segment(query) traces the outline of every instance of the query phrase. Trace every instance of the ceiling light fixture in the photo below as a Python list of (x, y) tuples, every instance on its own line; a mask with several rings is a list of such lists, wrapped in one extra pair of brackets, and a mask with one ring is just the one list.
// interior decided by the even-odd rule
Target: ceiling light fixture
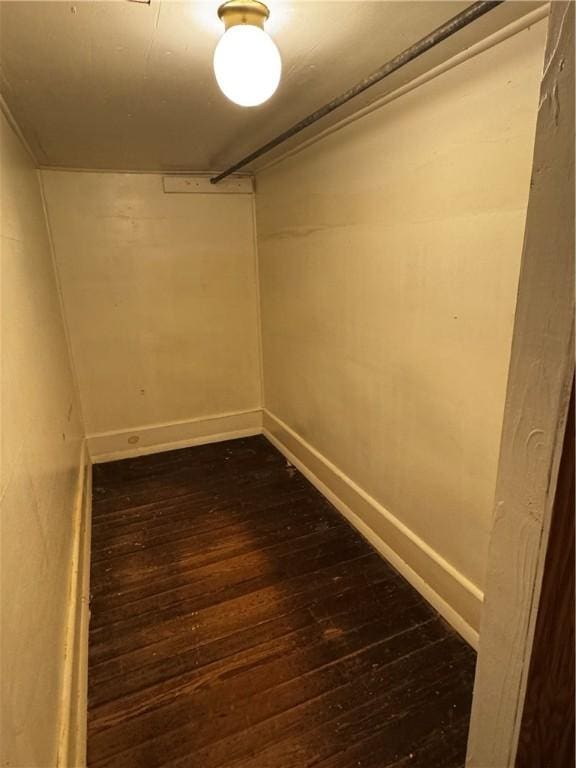
[(275, 93), (280, 80), (282, 64), (278, 49), (271, 37), (264, 31), (264, 23), (269, 16), (269, 10), (265, 4), (255, 0), (229, 0), (218, 8), (218, 16), (225, 24), (225, 31), (214, 52), (214, 71), (219, 87), (227, 98), (240, 106), (249, 107), (257, 106), (268, 100)]

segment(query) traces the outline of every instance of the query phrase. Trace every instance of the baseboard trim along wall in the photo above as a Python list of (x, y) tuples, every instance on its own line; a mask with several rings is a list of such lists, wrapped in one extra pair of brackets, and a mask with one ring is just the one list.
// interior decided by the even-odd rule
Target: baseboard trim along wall
[(169, 450), (259, 434), (262, 432), (262, 411), (257, 409), (215, 415), (184, 421), (172, 422), (164, 424), (143, 426), (135, 429), (93, 434), (87, 437), (89, 453), (93, 463), (99, 463), (161, 452)]
[(477, 649), (483, 593), (428, 545), (281, 420), (265, 409), (263, 415), (263, 434), (331, 502), (383, 557), (391, 563), (456, 630), (468, 642)]
[(478, 633), (483, 597), (482, 592), (381, 505), (280, 419), (268, 411), (255, 409), (187, 421), (91, 435), (83, 444), (74, 519), (75, 523), (71, 573), (69, 610), (58, 760), (58, 768), (83, 768), (86, 764), (86, 734), (91, 509), (91, 464), (246, 436), (262, 434), (338, 509), (369, 543), (407, 579), (423, 596), (474, 648), (478, 648)]
[(262, 434), (313, 483), (316, 487), (349, 521), (435, 608), (474, 648), (478, 648), (478, 633), (483, 600), (482, 592), (413, 532), (280, 419), (266, 410), (254, 409), (171, 423), (90, 435), (86, 439), (92, 463), (98, 463), (253, 435)]
[(63, 690), (57, 764), (59, 768), (84, 768), (86, 760), (87, 697), (88, 663), (89, 591), (92, 482), (91, 464), (85, 440), (83, 440), (74, 517), (74, 532), (72, 554), (64, 669)]

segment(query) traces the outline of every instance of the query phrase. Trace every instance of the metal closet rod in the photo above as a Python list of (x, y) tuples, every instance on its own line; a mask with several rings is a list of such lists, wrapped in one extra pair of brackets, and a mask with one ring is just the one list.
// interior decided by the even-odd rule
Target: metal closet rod
[(504, 2), (504, 0), (476, 2), (440, 26), (432, 32), (393, 58), (367, 77), (343, 93), (298, 122), (224, 171), (210, 179), (212, 185), (217, 183), (273, 149), (299, 133), (377, 83), (437, 45)]

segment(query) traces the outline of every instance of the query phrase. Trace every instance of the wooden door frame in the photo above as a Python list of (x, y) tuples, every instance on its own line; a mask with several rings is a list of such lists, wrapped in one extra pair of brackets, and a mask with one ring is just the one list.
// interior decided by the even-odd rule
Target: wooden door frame
[(484, 605), (466, 765), (472, 768), (514, 768), (534, 635), (574, 370), (574, 2), (552, 1), (536, 131), (533, 166), (525, 230), (497, 483)]

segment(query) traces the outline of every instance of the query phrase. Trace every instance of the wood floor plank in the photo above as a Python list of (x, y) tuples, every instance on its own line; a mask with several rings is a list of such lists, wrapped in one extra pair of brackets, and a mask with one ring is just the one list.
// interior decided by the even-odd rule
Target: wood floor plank
[(106, 578), (101, 580), (100, 584), (93, 584), (93, 595), (92, 608), (96, 609), (101, 594), (103, 599), (103, 609), (107, 612), (110, 608), (110, 592), (113, 592), (115, 599), (113, 604), (118, 605), (142, 599), (147, 596), (161, 594), (167, 591), (192, 584), (194, 579), (193, 572), (201, 565), (192, 559), (190, 564), (183, 558), (179, 563), (177, 569), (173, 569), (163, 575), (155, 574), (154, 578), (146, 579), (143, 574), (141, 579), (130, 585), (121, 582), (113, 589), (114, 585)]
[[(237, 723), (225, 724), (233, 735), (223, 738), (226, 729), (221, 729), (204, 748), (193, 750), (194, 763), (209, 768), (241, 764), (252, 759), (255, 754), (265, 756), (268, 749), (273, 752), (281, 741), (303, 736), (306, 732), (343, 715), (366, 702), (381, 684), (382, 670), (387, 672), (387, 688), (406, 685), (406, 668), (426, 669), (428, 664), (428, 648), (431, 634), (414, 629), (400, 637), (396, 636), (396, 654), (401, 643), (405, 656), (392, 662), (384, 651), (394, 645), (377, 643), (328, 670), (321, 669), (296, 679), (274, 690), (274, 696), (262, 695), (251, 699), (247, 724), (236, 733)], [(340, 673), (340, 685), (330, 679), (330, 671)], [(183, 765), (191, 753), (189, 749), (174, 765)], [(184, 745), (187, 749), (190, 738), (187, 732)], [(209, 742), (203, 733), (203, 741)]]
[[(152, 715), (133, 723), (133, 728), (145, 726), (150, 736), (144, 752), (133, 748), (129, 750), (130, 762), (145, 755), (150, 759), (151, 749), (160, 747), (162, 759), (194, 750), (217, 741), (227, 735), (243, 729), (247, 718), (254, 724), (314, 696), (344, 685), (354, 677), (360, 679), (365, 674), (381, 668), (399, 655), (401, 649), (404, 654), (445, 638), (445, 629), (435, 620), (418, 625), (403, 633), (382, 639), (384, 633), (379, 623), (356, 631), (354, 636), (343, 640), (327, 654), (322, 654), (324, 643), (316, 644), (305, 654), (298, 648), (283, 665), (277, 659), (258, 667), (253, 663), (243, 664), (229, 672), (228, 683), (222, 688), (222, 682), (209, 671), (205, 686), (194, 686), (195, 699), (192, 703), (185, 700), (186, 690), (167, 706), (159, 708)], [(191, 717), (194, 711), (210, 712), (210, 720)], [(159, 729), (157, 724), (169, 722), (170, 728)], [(359, 685), (364, 699), (367, 692)]]
[[(151, 686), (134, 694), (122, 698), (122, 720), (138, 717), (142, 712), (161, 707), (185, 696), (194, 696), (193, 705), (214, 709), (214, 698), (220, 703), (231, 696), (238, 701), (247, 696), (283, 683), (319, 667), (326, 666), (361, 651), (367, 646), (385, 640), (396, 633), (396, 627), (389, 615), (362, 622), (348, 632), (340, 629), (337, 616), (317, 641), (300, 642), (301, 638), (288, 637), (284, 643), (277, 640), (273, 643), (256, 646), (254, 655), (250, 652), (245, 657), (235, 658), (220, 666), (227, 684), (221, 689), (221, 678), (217, 670), (183, 672), (175, 679), (170, 679), (165, 682), (158, 680)], [(95, 728), (106, 727), (116, 720), (119, 699), (113, 705), (95, 709), (93, 713)], [(422, 612), (417, 614), (408, 606), (400, 613), (407, 628), (416, 626), (430, 618)], [(409, 614), (409, 621), (405, 620), (405, 614)], [(198, 694), (198, 688), (202, 688), (202, 695)]]
[(304, 768), (315, 764), (323, 768), (405, 768), (409, 765), (459, 768), (463, 765), (475, 659), (473, 652), (390, 566), (384, 562), (332, 507), (263, 437), (254, 437), (95, 466), (89, 677), (88, 761), (90, 768), (185, 768)]
[[(207, 543), (214, 543), (215, 536), (224, 537), (231, 531), (240, 537), (242, 532), (238, 530), (240, 519), (238, 515), (232, 517), (229, 511), (221, 516), (221, 520), (215, 520), (213, 515), (205, 515), (204, 526), (195, 528), (191, 523), (191, 513), (197, 512), (193, 505), (181, 513), (179, 517), (172, 516), (165, 520), (137, 524), (136, 528), (129, 529), (127, 524), (115, 537), (114, 543), (110, 543), (110, 529), (105, 530), (100, 548), (98, 539), (94, 544), (94, 548), (101, 554), (94, 561), (110, 559), (140, 551), (140, 547), (150, 548), (170, 542), (179, 531), (183, 534), (182, 539), (195, 538), (195, 549), (199, 548)], [(265, 510), (266, 514), (260, 514), (253, 508), (245, 512), (244, 520), (250, 522), (250, 530), (244, 531), (244, 538), (260, 534), (265, 537), (272, 532), (293, 531), (295, 535), (301, 527), (306, 532), (311, 525), (318, 526), (321, 522), (326, 525), (335, 524), (334, 516), (321, 515), (315, 500), (311, 500), (302, 495), (293, 498), (284, 499), (273, 507)], [(297, 515), (292, 513), (297, 504)]]
[(130, 620), (134, 617), (152, 614), (152, 620), (160, 616), (160, 612), (172, 606), (192, 601), (194, 609), (198, 610), (273, 586), (287, 588), (291, 586), (296, 590), (306, 574), (311, 579), (304, 585), (309, 590), (313, 584), (332, 578), (346, 583), (345, 576), (362, 580), (372, 578), (375, 582), (385, 578), (375, 556), (361, 552), (358, 556), (337, 564), (318, 569), (315, 562), (302, 562), (299, 576), (295, 577), (282, 571), (279, 567), (265, 567), (260, 562), (260, 567), (249, 573), (244, 570), (224, 571), (213, 565), (188, 571), (184, 580), (163, 582), (161, 589), (155, 593), (135, 591), (118, 593), (114, 608), (106, 608), (107, 596), (102, 599), (98, 598), (93, 609), (93, 631), (102, 626), (110, 627)]
[[(305, 615), (307, 619), (306, 623), (315, 622), (318, 626), (322, 625), (313, 614), (313, 609), (318, 596), (319, 584), (333, 582), (334, 567), (311, 575), (311, 589), (297, 605), (286, 605), (286, 613), (274, 609), (270, 619), (251, 625), (241, 626), (239, 630), (220, 635), (213, 624), (205, 635), (205, 642), (201, 642), (198, 635), (190, 638), (190, 649), (186, 648), (179, 639), (177, 649), (178, 653), (177, 660), (181, 667), (183, 653), (188, 653), (191, 648), (198, 657), (198, 649), (202, 647), (202, 659), (205, 660), (209, 645), (219, 641), (224, 647), (236, 648), (237, 636), (245, 637), (244, 643), (249, 644), (252, 639), (254, 646), (267, 637), (276, 626), (295, 625), (295, 617)], [(138, 674), (150, 660), (150, 653), (148, 649), (141, 650), (134, 646), (126, 652), (98, 664), (92, 664), (92, 672), (100, 683), (109, 678), (114, 678), (123, 671), (123, 683), (127, 676), (126, 667), (132, 667)], [(345, 564), (350, 573), (338, 577), (342, 589), (349, 590), (351, 586), (362, 581), (371, 572), (372, 558), (358, 558)], [(363, 603), (364, 596), (353, 603), (347, 601), (342, 605), (336, 607), (333, 613), (353, 612), (354, 618), (350, 620), (359, 626), (356, 613), (366, 609)], [(173, 662), (173, 658), (167, 651), (167, 645), (172, 641), (169, 637), (166, 641), (159, 640), (154, 654), (169, 666)], [(196, 611), (198, 625), (210, 625), (210, 619), (219, 615), (211, 603), (207, 609)], [(251, 591), (249, 580), (247, 595)], [(150, 610), (150, 616), (154, 618), (154, 611)], [(296, 623), (296, 628), (300, 628), (301, 623)], [(358, 573), (352, 573), (352, 569), (356, 569)], [(138, 658), (133, 657), (138, 653)]]
[[(431, 725), (443, 722), (448, 717), (455, 700), (452, 687), (458, 676), (446, 658), (446, 645), (441, 641), (421, 651), (409, 654), (392, 664), (371, 671), (354, 679), (354, 684), (346, 687), (330, 708), (327, 701), (312, 702), (307, 711), (289, 712), (288, 724), (275, 722), (276, 729), (267, 737), (262, 734), (262, 743), (254, 742), (252, 749), (244, 749), (244, 755), (230, 762), (226, 753), (220, 754), (216, 762), (205, 762), (207, 766), (243, 768), (258, 765), (262, 768), (285, 767), (301, 764), (312, 757), (316, 764), (339, 765), (351, 745), (379, 731), (393, 732), (395, 739), (388, 739), (391, 748), (390, 755), (395, 757), (412, 748), (412, 739), (419, 733), (416, 728), (409, 729), (407, 743), (397, 738), (400, 724), (407, 719), (413, 723), (412, 710), (418, 711), (420, 731), (428, 732)], [(416, 681), (409, 672), (418, 674)], [(382, 761), (383, 748), (379, 750)], [(459, 661), (457, 651), (454, 660)]]
[[(132, 649), (147, 646), (194, 631), (197, 643), (207, 636), (216, 636), (231, 633), (241, 627), (266, 620), (279, 611), (309, 602), (308, 590), (303, 586), (302, 591), (296, 594), (285, 594), (274, 586), (249, 593), (238, 598), (224, 601), (224, 610), (219, 606), (213, 606), (213, 610), (197, 615), (198, 611), (186, 608), (184, 615), (174, 610), (166, 617), (161, 616), (156, 623), (148, 621), (138, 622), (124, 631), (120, 628), (106, 634), (106, 627), (97, 629), (92, 634), (92, 642), (89, 654), (91, 662), (96, 663), (122, 653), (125, 648)], [(356, 559), (361, 551), (361, 542), (343, 543), (329, 553), (311, 554), (308, 561), (310, 567), (317, 569), (335, 561), (341, 563)]]

